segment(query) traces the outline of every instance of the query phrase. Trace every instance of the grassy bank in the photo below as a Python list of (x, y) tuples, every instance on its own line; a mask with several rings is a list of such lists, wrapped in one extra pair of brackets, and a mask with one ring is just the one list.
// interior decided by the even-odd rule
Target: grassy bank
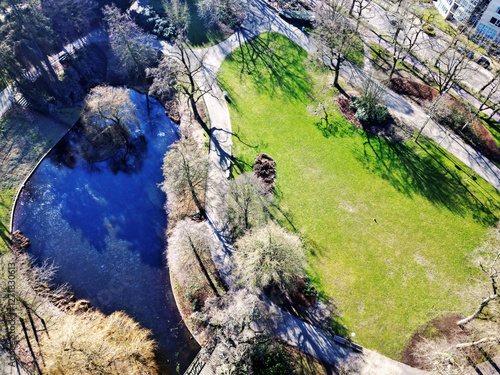
[[(336, 112), (330, 114), (328, 131), (319, 117), (313, 113), (319, 102), (330, 103), (332, 96), (319, 89), (326, 80), (321, 71), (312, 72), (304, 67), (307, 53), (278, 34), (265, 34), (227, 58), (220, 69), (219, 80), (231, 99), (230, 110), (233, 131), (234, 153), (243, 168), (249, 169), (256, 154), (264, 151), (277, 161), (277, 189), (282, 210), (287, 212), (292, 226), (303, 235), (309, 246), (309, 274), (324, 297), (332, 300), (343, 313), (342, 322), (356, 334), (362, 344), (397, 359), (418, 327), (432, 319), (452, 311), (464, 311), (468, 303), (460, 293), (477, 271), (472, 267), (469, 255), (482, 241), (489, 226), (496, 223), (499, 212), (499, 193), (483, 180), (475, 177), (469, 169), (432, 143), (414, 144), (397, 144), (354, 128)], [(274, 54), (254, 53), (257, 48)]]
[(1, 239), (0, 244), (0, 253), (5, 253), (8, 249), (7, 240), (9, 236), (10, 211), (16, 190), (39, 160), (60, 138), (79, 117), (79, 108), (71, 108), (60, 111), (61, 119), (56, 120), (29, 110), (11, 110), (4, 116), (0, 118), (0, 232)]

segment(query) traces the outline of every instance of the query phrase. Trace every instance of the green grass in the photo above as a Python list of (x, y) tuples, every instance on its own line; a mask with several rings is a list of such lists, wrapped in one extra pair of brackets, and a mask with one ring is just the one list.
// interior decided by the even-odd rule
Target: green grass
[(352, 49), (347, 56), (347, 60), (356, 66), (361, 69), (363, 69), (364, 65), (364, 46), (362, 40), (358, 37), (356, 35), (355, 39), (356, 38), (354, 43)]
[[(362, 345), (398, 359), (414, 332), (433, 318), (455, 311), (466, 311), (468, 301), (460, 294), (477, 272), (470, 261), (470, 252), (481, 244), (490, 226), (496, 223), (499, 212), (499, 193), (479, 177), (475, 182), (472, 172), (450, 155), (428, 142), (396, 144), (354, 128), (337, 112), (331, 113), (328, 130), (321, 119), (311, 114), (318, 101), (331, 101), (331, 96), (318, 90), (318, 82), (326, 82), (321, 71), (311, 71), (305, 68), (306, 52), (277, 34), (265, 34), (228, 57), (220, 68), (219, 82), (231, 99), (230, 109), (236, 166), (248, 171), (256, 154), (262, 152), (270, 154), (277, 162), (277, 187), (278, 203), (287, 216), (287, 226), (301, 232), (310, 250), (308, 273), (324, 298), (331, 299), (344, 314), (340, 321), (353, 331)], [(273, 51), (272, 56), (258, 53), (269, 49)]]
[(482, 123), (491, 133), (499, 145), (500, 147), (500, 126), (498, 122), (496, 120), (487, 118), (490, 117), (482, 113), (480, 113), (479, 117)]

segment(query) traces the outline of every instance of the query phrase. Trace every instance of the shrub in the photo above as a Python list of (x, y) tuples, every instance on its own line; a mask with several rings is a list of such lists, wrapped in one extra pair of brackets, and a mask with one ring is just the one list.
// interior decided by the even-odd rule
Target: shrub
[(170, 41), (174, 39), (177, 35), (175, 27), (170, 22), (166, 17), (163, 17), (159, 14), (150, 6), (146, 6), (138, 11), (135, 11), (135, 20), (138, 25), (146, 31), (150, 32), (155, 35), (163, 39)]
[(384, 105), (380, 104), (384, 94), (384, 89), (369, 76), (365, 81), (363, 86), (361, 95), (357, 97), (352, 97), (350, 100), (350, 108), (356, 111), (356, 116), (363, 126), (378, 125), (385, 125), (389, 117), (389, 113), (387, 107)]
[(279, 16), (288, 22), (302, 26), (306, 26), (311, 27), (313, 22), (315, 18), (314, 13), (310, 11), (299, 11), (289, 10), (279, 11)]

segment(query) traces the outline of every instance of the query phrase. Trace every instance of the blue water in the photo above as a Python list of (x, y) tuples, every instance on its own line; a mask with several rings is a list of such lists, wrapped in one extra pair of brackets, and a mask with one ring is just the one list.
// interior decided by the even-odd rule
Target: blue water
[(142, 131), (132, 129), (133, 138), (131, 150), (124, 149), (107, 161), (89, 164), (79, 153), (80, 138), (78, 130), (72, 130), (43, 161), (22, 190), (14, 215), (14, 230), (19, 229), (31, 242), (30, 252), (39, 264), (47, 259), (57, 266), (56, 283), (67, 283), (78, 298), (86, 299), (105, 313), (122, 310), (153, 332), (154, 337), (159, 343), (158, 357), (164, 374), (175, 374), (178, 362), (182, 372), (194, 357), (198, 348), (183, 324), (171, 293), (164, 253), (166, 246), (165, 229), (168, 223), (164, 208), (165, 196), (158, 186), (162, 179), (162, 159), (170, 144), (178, 139), (178, 127), (165, 115), (163, 106), (152, 100), (149, 116), (144, 95), (131, 91), (130, 96), (137, 107), (137, 115)]

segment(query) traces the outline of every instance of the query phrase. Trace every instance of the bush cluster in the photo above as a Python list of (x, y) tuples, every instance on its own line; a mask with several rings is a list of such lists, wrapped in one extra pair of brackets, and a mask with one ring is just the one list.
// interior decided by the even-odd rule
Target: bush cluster
[(364, 125), (384, 125), (387, 121), (389, 117), (389, 112), (386, 106), (377, 103), (369, 97), (364, 95), (359, 96), (350, 98), (350, 108), (356, 111), (356, 116), (360, 122)]
[(165, 40), (170, 41), (174, 39), (177, 35), (176, 30), (174, 26), (166, 17), (159, 14), (150, 6), (146, 6), (135, 13), (135, 20), (138, 25), (145, 30)]

